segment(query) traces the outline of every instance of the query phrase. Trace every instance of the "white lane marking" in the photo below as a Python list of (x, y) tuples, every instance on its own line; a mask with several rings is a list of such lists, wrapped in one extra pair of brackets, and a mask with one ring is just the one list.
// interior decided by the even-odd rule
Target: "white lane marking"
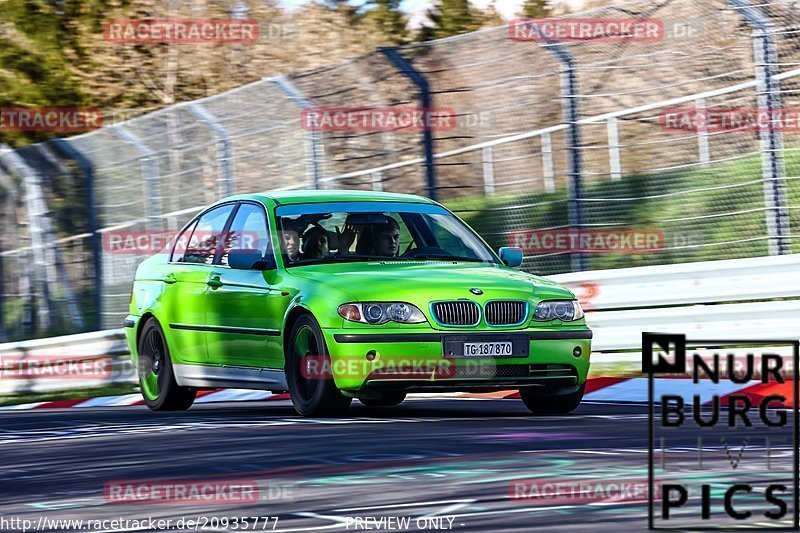
[[(324, 526), (304, 527), (300, 528), (284, 529), (278, 529), (270, 530), (278, 533), (293, 533), (297, 532), (318, 531), (334, 529), (340, 529), (342, 526), (338, 522), (333, 524)], [(319, 516), (308, 516), (314, 518), (323, 518), (325, 517)], [(313, 515), (313, 512), (308, 514)]]
[(424, 515), (420, 518), (428, 518), (435, 517), (441, 515), (449, 516), (453, 512), (461, 509), (468, 506), (476, 500), (471, 501), (473, 502), (467, 503), (460, 503), (454, 504)]
[(463, 500), (450, 500), (436, 501), (389, 504), (373, 506), (352, 508), (343, 508), (333, 509), (337, 512), (345, 512), (360, 511), (380, 509), (385, 509), (409, 507), (415, 507), (445, 504), (468, 504), (477, 501), (473, 499), (465, 499)]
[(338, 523), (346, 523), (348, 518), (334, 515), (323, 515), (311, 512), (300, 512), (298, 513), (293, 513), (294, 515), (299, 516), (328, 520)]
[(576, 450), (572, 452), (574, 453), (585, 454), (608, 455), (619, 455), (620, 452), (616, 451), (610, 452), (606, 451), (592, 450)]
[(83, 508), (97, 506), (102, 506), (108, 503), (103, 498), (90, 497), (86, 498), (75, 498), (59, 500), (44, 501), (40, 502), (26, 503), (24, 505), (49, 511), (64, 509)]

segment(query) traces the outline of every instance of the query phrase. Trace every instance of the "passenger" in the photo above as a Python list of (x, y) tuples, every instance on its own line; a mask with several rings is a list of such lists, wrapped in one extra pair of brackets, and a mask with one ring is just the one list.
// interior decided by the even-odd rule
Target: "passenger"
[(302, 259), (320, 259), (329, 255), (329, 239), (327, 231), (320, 226), (316, 225), (305, 231), (303, 235), (303, 250)]
[(296, 262), (299, 258), (299, 234), (297, 230), (291, 227), (283, 227), (282, 234), (281, 244), (283, 252), (291, 263)]
[(387, 222), (378, 225), (373, 228), (374, 247), (373, 254), (385, 257), (394, 257), (398, 255), (399, 247), (399, 238), (400, 236), (399, 225), (395, 219), (387, 216)]

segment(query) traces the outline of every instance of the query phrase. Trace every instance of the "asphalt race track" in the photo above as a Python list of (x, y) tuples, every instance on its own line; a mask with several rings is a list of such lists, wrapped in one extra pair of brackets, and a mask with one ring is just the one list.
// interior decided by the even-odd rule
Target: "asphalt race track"
[[(644, 499), (593, 501), (511, 499), (508, 487), (513, 480), (562, 478), (647, 480), (647, 406), (640, 405), (585, 404), (568, 416), (532, 417), (518, 400), (413, 399), (393, 408), (368, 408), (355, 401), (349, 419), (304, 419), (295, 415), (288, 401), (198, 405), (184, 413), (151, 413), (144, 406), (0, 412), (2, 467), (0, 474), (0, 520), (27, 519), (39, 530), (55, 530), (54, 519), (112, 520), (121, 518), (136, 521), (107, 527), (108, 531), (158, 531), (147, 519), (169, 521), (172, 530), (179, 519), (198, 521), (198, 530), (348, 531), (405, 530), (518, 531), (567, 529), (571, 531), (639, 531), (646, 528), (647, 505)], [(195, 503), (110, 502), (103, 492), (108, 482), (256, 480), (259, 488), (259, 502), (218, 501)], [(678, 450), (693, 445), (692, 437), (670, 443)], [(21, 529), (5, 525), (0, 530)], [(410, 520), (404, 530), (402, 519)]]

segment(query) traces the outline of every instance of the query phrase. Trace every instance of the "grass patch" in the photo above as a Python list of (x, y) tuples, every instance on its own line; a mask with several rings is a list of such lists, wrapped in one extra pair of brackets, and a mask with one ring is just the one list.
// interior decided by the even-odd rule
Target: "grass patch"
[[(742, 258), (767, 255), (766, 222), (760, 154), (749, 154), (734, 160), (705, 167), (694, 167), (656, 174), (639, 174), (627, 176), (618, 181), (595, 181), (584, 184), (585, 225), (590, 228), (661, 231), (664, 236), (662, 251), (642, 253), (604, 253), (586, 254), (589, 270)], [(568, 226), (567, 190), (559, 189), (552, 193), (542, 192), (494, 195), (490, 197), (460, 198), (443, 202), (485, 238), (493, 248), (510, 245), (509, 231)], [(526, 259), (524, 267), (529, 271), (546, 274), (570, 271), (569, 254)], [(787, 150), (784, 155), (787, 176), (800, 175), (800, 152)], [(800, 199), (800, 183), (788, 178), (785, 182), (787, 206), (796, 205)], [(791, 219), (790, 234), (797, 234), (799, 221)]]

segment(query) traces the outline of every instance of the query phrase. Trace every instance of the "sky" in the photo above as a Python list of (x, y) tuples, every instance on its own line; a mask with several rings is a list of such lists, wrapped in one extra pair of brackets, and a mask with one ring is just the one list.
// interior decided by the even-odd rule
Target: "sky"
[[(402, 0), (401, 5), (401, 9), (406, 12), (409, 17), (409, 25), (413, 28), (419, 27), (425, 19), (425, 15), (432, 5), (434, 0)], [(514, 19), (518, 14), (524, 0), (496, 0), (496, 6), (501, 15), (508, 19)], [(311, 0), (279, 0), (284, 7), (291, 9), (297, 7), (306, 3)], [(479, 8), (484, 9), (491, 3), (491, 0), (471, 0), (472, 4)], [(572, 9), (576, 9), (580, 7), (582, 0), (561, 0), (565, 3)], [(351, 0), (351, 3), (358, 5), (364, 4), (363, 0)]]

